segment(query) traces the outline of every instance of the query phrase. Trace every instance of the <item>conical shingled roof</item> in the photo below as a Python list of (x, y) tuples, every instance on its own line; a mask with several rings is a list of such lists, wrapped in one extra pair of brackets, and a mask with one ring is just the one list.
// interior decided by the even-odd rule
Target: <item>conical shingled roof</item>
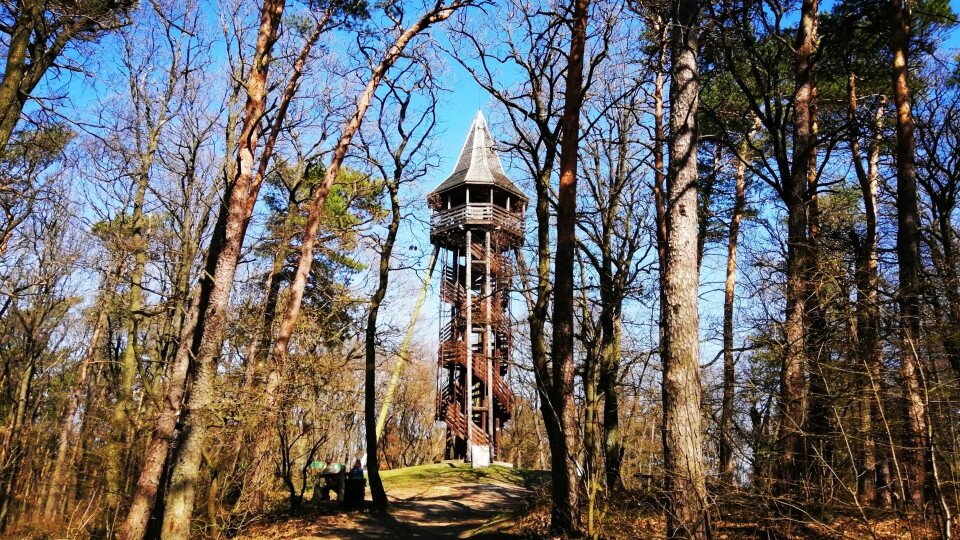
[(498, 155), (493, 146), (493, 140), (489, 132), (486, 121), (481, 111), (478, 112), (469, 130), (455, 168), (452, 174), (432, 191), (430, 195), (437, 195), (464, 184), (478, 185), (495, 185), (523, 200), (528, 200), (526, 196), (506, 175), (503, 169)]

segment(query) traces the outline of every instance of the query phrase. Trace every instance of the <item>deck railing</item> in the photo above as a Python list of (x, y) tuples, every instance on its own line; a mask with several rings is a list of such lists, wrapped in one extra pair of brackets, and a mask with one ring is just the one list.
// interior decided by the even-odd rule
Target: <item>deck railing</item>
[(431, 217), (431, 230), (438, 232), (460, 225), (473, 224), (488, 224), (501, 227), (515, 233), (523, 235), (523, 217), (491, 203), (470, 203), (456, 207), (435, 212)]

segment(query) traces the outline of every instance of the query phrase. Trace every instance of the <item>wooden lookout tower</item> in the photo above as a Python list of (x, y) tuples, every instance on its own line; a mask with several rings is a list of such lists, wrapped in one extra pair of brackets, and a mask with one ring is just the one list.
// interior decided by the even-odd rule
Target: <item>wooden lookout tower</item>
[(510, 253), (523, 244), (525, 211), (528, 199), (504, 172), (482, 113), (478, 113), (472, 124), (453, 173), (428, 195), (431, 209), (431, 243), (439, 249), (443, 269), (441, 283), (442, 314), (438, 358), (439, 369), (437, 415), (447, 426), (446, 459), (466, 459), (479, 466), (496, 459), (502, 426), (510, 419), (513, 394), (506, 382), (512, 338), (509, 314), (510, 289), (512, 273)]

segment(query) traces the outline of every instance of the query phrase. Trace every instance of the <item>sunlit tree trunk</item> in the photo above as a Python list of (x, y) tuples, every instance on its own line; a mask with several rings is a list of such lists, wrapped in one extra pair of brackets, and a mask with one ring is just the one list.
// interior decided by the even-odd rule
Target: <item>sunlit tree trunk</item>
[(891, 4), (892, 26), (891, 40), (893, 83), (892, 87), (896, 114), (897, 239), (896, 249), (899, 266), (899, 292), (901, 340), (900, 349), (900, 373), (905, 402), (906, 451), (902, 460), (908, 497), (917, 508), (924, 507), (929, 459), (925, 404), (923, 397), (923, 376), (920, 355), (920, 303), (919, 290), (920, 264), (919, 241), (920, 237), (915, 156), (914, 121), (911, 109), (908, 55), (911, 13), (909, 0), (893, 0)]
[[(255, 433), (251, 455), (251, 465), (245, 476), (239, 501), (246, 501), (246, 510), (257, 512), (262, 511), (268, 486), (266, 481), (270, 470), (269, 449), (272, 444), (276, 417), (277, 392), (285, 366), (286, 354), (269, 356), (266, 363), (270, 367), (262, 390), (261, 403), (257, 409), (263, 413), (257, 417), (248, 419), (246, 427), (253, 428)], [(262, 183), (266, 175), (291, 104), (296, 94), (310, 54), (323, 33), (327, 30), (333, 7), (329, 7), (315, 22), (313, 28), (300, 50), (294, 62), (292, 71), (284, 86), (259, 159), (254, 183), (258, 185)], [(252, 345), (244, 378), (244, 390), (251, 391), (256, 387), (254, 375), (263, 361), (260, 345), (269, 345), (279, 292), (278, 273), (284, 265), (289, 237), (283, 237), (277, 249), (270, 279), (267, 302), (257, 337)], [(288, 210), (284, 235), (290, 234), (288, 230), (299, 212), (299, 206), (294, 203)], [(281, 326), (280, 332), (281, 338), (291, 329)], [(296, 189), (291, 194), (292, 202), (296, 197)]]
[(858, 485), (859, 494), (866, 503), (888, 508), (892, 505), (891, 493), (882, 457), (877, 455), (881, 423), (880, 416), (883, 382), (882, 371), (883, 365), (880, 321), (878, 257), (878, 173), (881, 121), (886, 101), (881, 99), (874, 116), (867, 153), (867, 167), (863, 163), (860, 147), (860, 132), (856, 119), (858, 100), (856, 83), (857, 75), (852, 71), (848, 76), (848, 118), (850, 122), (850, 149), (863, 200), (866, 228), (863, 239), (854, 232), (855, 256), (857, 358), (865, 376), (862, 382), (861, 418), (863, 443), (860, 478)]
[[(226, 221), (225, 208), (230, 198), (231, 186), (229, 180), (234, 178), (237, 167), (229, 154), (224, 161), (223, 171), (227, 183), (214, 228), (199, 286), (191, 294), (189, 284), (189, 274), (198, 246), (191, 244), (184, 246), (180, 266), (182, 273), (179, 281), (183, 298), (179, 303), (183, 310), (174, 317), (179, 321), (175, 350), (166, 371), (168, 381), (152, 424), (151, 431), (130, 506), (126, 517), (117, 534), (122, 540), (141, 540), (147, 533), (151, 517), (159, 514), (163, 504), (162, 487), (169, 470), (168, 455), (177, 431), (191, 359), (196, 356), (196, 339), (200, 337), (195, 331), (201, 323), (201, 314), (205, 313), (209, 300), (212, 283), (207, 277), (213, 273), (221, 242), (215, 239), (223, 238)], [(237, 139), (235, 133), (238, 116), (231, 108), (238, 96), (235, 92), (228, 102), (231, 107), (226, 124), (226, 147), (229, 151), (236, 147)], [(152, 528), (158, 528), (160, 524), (156, 523)]]
[(805, 376), (807, 347), (806, 312), (807, 273), (809, 261), (807, 205), (811, 155), (815, 146), (812, 125), (814, 91), (813, 62), (815, 51), (818, 0), (804, 0), (801, 7), (801, 18), (796, 40), (796, 54), (794, 70), (796, 88), (793, 118), (794, 130), (794, 152), (792, 170), (784, 194), (787, 210), (787, 266), (785, 340), (784, 361), (781, 376), (778, 451), (777, 494), (796, 493), (803, 471), (803, 433), (807, 408)]
[(721, 478), (728, 484), (732, 484), (734, 469), (732, 432), (736, 381), (734, 346), (734, 309), (737, 267), (737, 255), (740, 227), (745, 208), (746, 174), (749, 146), (745, 139), (740, 146), (735, 178), (734, 202), (728, 232), (727, 260), (724, 293), (723, 316), (723, 386), (720, 423), (719, 457)]
[(268, 90), (267, 75), (281, 17), (285, 5), (283, 0), (266, 0), (262, 8), (256, 48), (246, 86), (247, 98), (238, 142), (236, 176), (229, 181), (221, 210), (223, 226), (215, 231), (208, 254), (207, 274), (200, 289), (209, 289), (209, 294), (200, 293), (209, 300), (201, 304), (194, 333), (195, 367), (189, 393), (183, 411), (183, 433), (166, 494), (162, 537), (169, 539), (189, 538), (197, 482), (207, 428), (211, 420), (209, 406), (213, 396), (216, 373), (216, 361), (219, 354), (226, 325), (230, 294), (246, 229), (261, 187), (255, 174), (255, 155)]
[(697, 135), (698, 85), (698, 24), (700, 6), (697, 0), (680, 0), (672, 4), (670, 109), (669, 168), (667, 179), (667, 264), (663, 284), (665, 301), (665, 335), (668, 346), (663, 364), (663, 412), (664, 486), (668, 538), (706, 538), (710, 537), (707, 511), (706, 470), (703, 458), (703, 441), (702, 437), (698, 295), (699, 287), (698, 242)]
[(572, 10), (572, 27), (570, 50), (567, 67), (559, 160), (559, 186), (556, 225), (557, 245), (554, 270), (554, 305), (553, 320), (551, 412), (556, 416), (559, 430), (551, 439), (551, 459), (553, 503), (551, 515), (551, 530), (555, 532), (576, 531), (579, 526), (577, 471), (574, 453), (576, 437), (576, 409), (574, 405), (574, 375), (573, 356), (574, 334), (574, 272), (576, 237), (575, 226), (577, 172), (582, 98), (583, 72), (589, 0), (576, 0)]

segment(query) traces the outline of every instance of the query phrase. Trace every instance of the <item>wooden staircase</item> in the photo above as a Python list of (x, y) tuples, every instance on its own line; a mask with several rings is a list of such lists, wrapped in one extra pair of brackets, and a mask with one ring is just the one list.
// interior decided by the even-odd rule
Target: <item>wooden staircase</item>
[[(445, 387), (438, 397), (438, 420), (444, 421), (453, 433), (461, 439), (466, 439), (467, 433), (467, 421), (465, 413), (460, 405), (462, 398), (462, 386), (455, 384), (452, 393), (449, 387)], [(472, 439), (474, 444), (489, 445), (490, 441), (489, 436), (483, 429), (471, 420), (472, 426)]]
[[(441, 367), (448, 367), (451, 363), (466, 367), (466, 345), (461, 341), (446, 341), (441, 342), (438, 355)], [(492, 369), (493, 383), (494, 405), (509, 418), (512, 407), (512, 392), (498, 369)], [(473, 377), (487, 386), (487, 373), (486, 356), (475, 351), (472, 356), (473, 370)]]
[[(436, 407), (436, 419), (446, 423), (448, 428), (448, 457), (465, 457), (464, 444), (469, 426), (472, 445), (496, 444), (500, 434), (490, 442), (490, 435), (483, 426), (493, 425), (499, 428), (510, 419), (513, 402), (513, 394), (506, 380), (511, 346), (511, 333), (509, 311), (509, 293), (511, 278), (511, 260), (492, 244), (488, 260), (484, 243), (472, 242), (470, 249), (471, 267), (467, 268), (462, 245), (456, 247), (454, 261), (444, 262), (440, 288), (440, 298), (448, 307), (444, 313), (445, 323), (440, 329), (438, 363), (441, 370)], [(483, 348), (473, 345), (470, 366), (467, 362), (469, 344), (478, 332), (487, 336), (483, 341), (491, 345), (492, 350), (479, 352)], [(464, 392), (472, 392), (472, 402), (477, 404), (468, 419)], [(493, 360), (492, 370), (488, 375), (487, 360)], [(467, 388), (466, 373), (470, 373), (471, 387)], [(469, 310), (471, 325), (467, 326), (466, 315)], [(466, 281), (468, 270), (472, 270), (470, 282)], [(490, 294), (485, 294), (489, 278)]]

